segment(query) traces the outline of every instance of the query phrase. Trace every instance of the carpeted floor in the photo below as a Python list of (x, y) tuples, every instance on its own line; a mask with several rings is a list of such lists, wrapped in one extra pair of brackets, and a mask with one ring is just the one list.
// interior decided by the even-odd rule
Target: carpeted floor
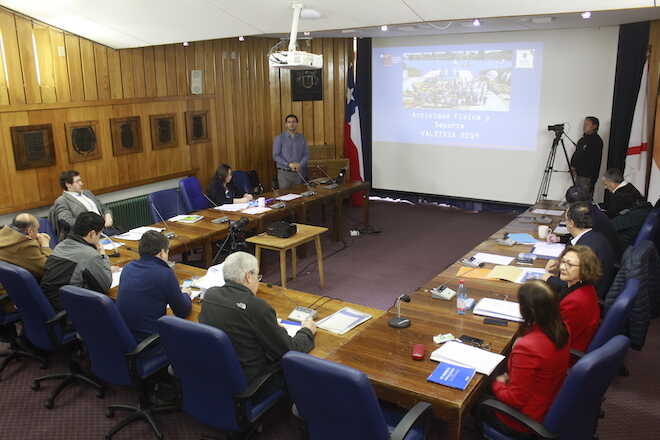
[[(291, 288), (322, 294), (385, 309), (398, 294), (412, 290), (429, 279), (511, 219), (513, 215), (488, 213), (476, 214), (428, 206), (415, 207), (382, 203), (372, 203), (372, 222), (381, 233), (347, 238), (348, 247), (344, 250), (340, 244), (324, 239), (324, 253), (326, 257), (326, 289), (319, 289), (315, 256), (311, 248), (307, 257), (300, 262), (298, 279), (288, 282)], [(104, 418), (105, 406), (117, 403), (135, 403), (135, 395), (131, 390), (112, 389), (104, 399), (98, 399), (90, 388), (74, 387), (64, 392), (53, 410), (43, 409), (43, 401), (54, 385), (45, 383), (41, 391), (35, 392), (30, 389), (31, 380), (38, 376), (67, 369), (63, 359), (54, 358), (50, 370), (44, 371), (30, 361), (11, 364), (4, 373), (0, 385), (0, 439), (39, 439), (64, 440), (101, 438), (123, 414), (118, 413), (113, 420)], [(644, 352), (631, 352), (626, 363), (632, 376), (618, 379), (611, 387), (604, 406), (606, 416), (600, 425), (600, 438), (604, 440), (629, 438), (648, 440), (660, 438), (660, 381), (654, 373), (660, 370), (660, 324), (656, 321), (652, 324)], [(219, 432), (205, 426), (182, 412), (157, 416), (160, 427), (167, 439), (198, 439), (204, 434), (224, 438)], [(289, 414), (287, 408), (277, 408), (266, 417), (263, 431), (255, 439), (295, 440), (302, 438), (296, 422)], [(154, 439), (146, 424), (140, 422), (131, 425), (117, 435), (116, 439)], [(274, 255), (265, 256), (262, 268), (266, 281), (279, 282), (278, 262)], [(349, 211), (347, 230), (357, 226), (358, 211)], [(468, 423), (462, 438), (472, 440), (478, 437)], [(320, 220), (312, 218), (312, 223), (321, 224)]]

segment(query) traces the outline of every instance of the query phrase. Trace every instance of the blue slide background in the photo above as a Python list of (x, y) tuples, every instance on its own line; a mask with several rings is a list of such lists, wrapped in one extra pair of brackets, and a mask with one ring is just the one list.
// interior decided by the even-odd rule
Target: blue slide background
[[(539, 130), (538, 123), (542, 68), (543, 44), (538, 42), (506, 43), (373, 48), (373, 141), (413, 144), (422, 144), (531, 151), (535, 149)], [(511, 67), (511, 96), (508, 111), (488, 111), (475, 109), (405, 108), (403, 101), (403, 72), (405, 66), (425, 72), (433, 70), (458, 68), (471, 71), (478, 77), (478, 71), (506, 67)], [(512, 50), (515, 58), (509, 62), (490, 60), (472, 60), (467, 64), (450, 60), (418, 60), (404, 59), (404, 53), (428, 53), (444, 51), (462, 51), (466, 50)], [(533, 68), (516, 68), (515, 49), (530, 49), (534, 51)]]

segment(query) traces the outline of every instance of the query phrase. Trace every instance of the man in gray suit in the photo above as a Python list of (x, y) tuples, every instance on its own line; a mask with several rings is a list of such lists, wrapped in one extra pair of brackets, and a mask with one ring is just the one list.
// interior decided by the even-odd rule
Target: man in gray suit
[(89, 211), (94, 212), (102, 216), (105, 222), (104, 229), (109, 236), (118, 231), (112, 229), (113, 223), (112, 215), (92, 192), (87, 190), (83, 190), (84, 184), (79, 172), (74, 170), (69, 170), (61, 173), (59, 180), (61, 188), (64, 190), (62, 195), (56, 199), (49, 213), (49, 219), (57, 234), (59, 240), (64, 239), (80, 214)]

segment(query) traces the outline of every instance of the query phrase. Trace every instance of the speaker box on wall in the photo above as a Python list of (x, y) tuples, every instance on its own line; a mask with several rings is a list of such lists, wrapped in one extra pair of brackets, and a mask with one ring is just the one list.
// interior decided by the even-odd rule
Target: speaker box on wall
[(203, 94), (203, 70), (191, 70), (191, 94), (198, 95)]

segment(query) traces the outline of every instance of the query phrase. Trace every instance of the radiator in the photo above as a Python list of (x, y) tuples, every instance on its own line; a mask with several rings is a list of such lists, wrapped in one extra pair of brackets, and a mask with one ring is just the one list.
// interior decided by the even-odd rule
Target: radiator
[(115, 201), (105, 205), (112, 212), (114, 223), (114, 227), (122, 231), (126, 231), (138, 227), (148, 225), (152, 223), (149, 207), (148, 195), (141, 196)]

